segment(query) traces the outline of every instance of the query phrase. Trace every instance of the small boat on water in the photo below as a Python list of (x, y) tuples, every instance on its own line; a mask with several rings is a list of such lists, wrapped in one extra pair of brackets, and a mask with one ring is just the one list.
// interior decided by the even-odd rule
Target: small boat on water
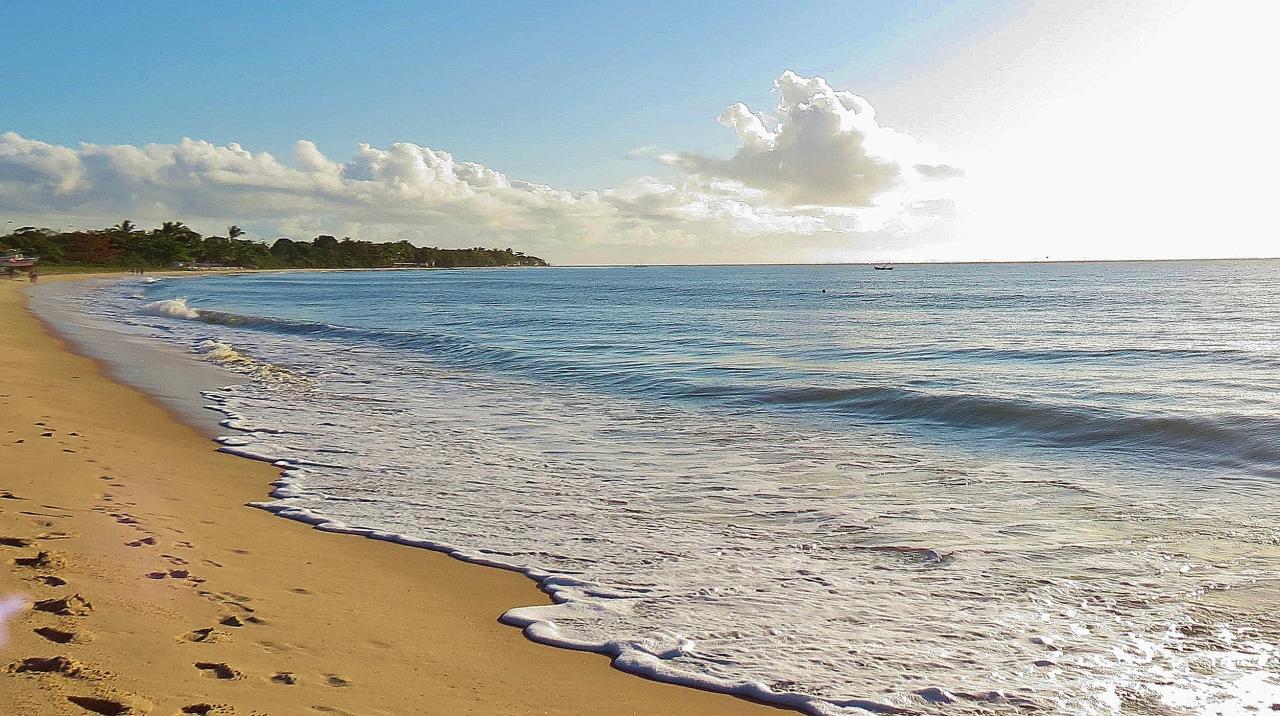
[(889, 270), (893, 270), (895, 266), (889, 265), (873, 265), (873, 269), (878, 271)]
[(0, 269), (28, 269), (32, 267), (39, 261), (39, 257), (31, 256), (27, 256), (18, 251), (8, 251), (0, 255)]

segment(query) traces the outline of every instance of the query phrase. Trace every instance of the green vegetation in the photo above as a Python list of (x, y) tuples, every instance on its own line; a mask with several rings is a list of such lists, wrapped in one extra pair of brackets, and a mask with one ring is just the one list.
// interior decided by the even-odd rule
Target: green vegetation
[(268, 268), (375, 268), (409, 265), (444, 268), (498, 266), (546, 266), (543, 259), (507, 249), (470, 248), (466, 249), (444, 249), (414, 246), (408, 242), (376, 243), (322, 235), (310, 241), (296, 241), (282, 237), (271, 244), (242, 238), (243, 230), (236, 226), (229, 226), (225, 236), (202, 236), (180, 222), (169, 222), (148, 231), (139, 230), (132, 222), (125, 221), (109, 228), (60, 232), (36, 227), (23, 227), (0, 238), (0, 252), (13, 250), (40, 257), (42, 266), (124, 268), (217, 267)]

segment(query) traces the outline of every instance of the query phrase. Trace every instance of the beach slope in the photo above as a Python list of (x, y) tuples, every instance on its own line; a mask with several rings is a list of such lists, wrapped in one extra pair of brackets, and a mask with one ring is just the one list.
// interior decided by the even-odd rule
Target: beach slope
[(495, 620), (508, 608), (548, 601), (529, 580), (517, 574), (457, 562), (441, 554), (351, 536), (322, 533), (244, 505), (264, 498), (276, 469), (215, 451), (215, 444), (144, 396), (106, 378), (93, 361), (75, 354), (27, 311), (20, 283), (0, 280), (0, 596), (22, 595), (30, 606), (10, 621), (7, 643), (0, 647), (0, 711), (7, 714), (231, 713), (304, 714), (745, 714), (778, 710), (727, 696), (652, 682), (611, 669), (605, 657), (538, 646)]

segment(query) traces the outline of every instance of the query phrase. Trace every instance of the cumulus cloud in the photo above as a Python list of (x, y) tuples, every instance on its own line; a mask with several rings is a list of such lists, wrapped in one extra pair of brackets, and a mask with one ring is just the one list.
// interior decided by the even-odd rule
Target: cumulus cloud
[(234, 143), (222, 146), (187, 138), (178, 143), (141, 146), (83, 144), (73, 149), (37, 141), (9, 132), (0, 136), (0, 206), (8, 210), (118, 215), (141, 214), (281, 220), (307, 216), (327, 217), (346, 222), (413, 223), (440, 228), (530, 228), (558, 218), (612, 211), (590, 192), (572, 193), (528, 182), (512, 181), (501, 173), (475, 163), (456, 161), (449, 153), (402, 142), (381, 150), (362, 143), (348, 162), (330, 160), (310, 141), (298, 141), (291, 165), (266, 152), (253, 153)]
[(771, 119), (740, 103), (729, 106), (717, 120), (736, 133), (740, 143), (737, 152), (727, 160), (689, 152), (667, 153), (661, 160), (690, 174), (735, 180), (747, 186), (763, 189), (785, 204), (866, 207), (875, 206), (880, 200), (907, 191), (920, 180), (955, 178), (962, 173), (956, 167), (933, 162), (927, 149), (908, 135), (878, 124), (874, 108), (863, 98), (848, 91), (837, 91), (822, 77), (804, 78), (788, 70), (773, 84), (780, 98)]
[(75, 190), (80, 182), (83, 173), (80, 159), (74, 150), (27, 139), (11, 132), (0, 136), (0, 183), (17, 184), (28, 191), (36, 191), (66, 194)]
[(218, 227), (231, 222), (258, 228), (259, 234), (304, 236), (324, 231), (373, 240), (405, 240), (444, 246), (515, 245), (557, 261), (718, 260), (784, 260), (817, 245), (846, 245), (871, 231), (880, 238), (913, 230), (940, 217), (936, 196), (915, 191), (917, 184), (942, 184), (960, 171), (934, 160), (911, 138), (878, 125), (870, 105), (852, 93), (835, 91), (821, 78), (802, 78), (788, 71), (775, 84), (781, 99), (772, 120), (736, 103), (720, 119), (737, 133), (742, 146), (727, 160), (644, 147), (635, 157), (663, 161), (686, 171), (676, 180), (642, 176), (605, 191), (570, 191), (513, 178), (481, 164), (459, 160), (445, 150), (398, 142), (383, 149), (362, 143), (345, 162), (326, 156), (312, 141), (298, 141), (288, 161), (235, 144), (219, 145), (189, 138), (175, 144), (57, 146), (10, 132), (0, 135), (0, 210), (11, 216), (57, 217), (48, 223), (64, 226), (67, 217), (106, 221), (182, 219)]

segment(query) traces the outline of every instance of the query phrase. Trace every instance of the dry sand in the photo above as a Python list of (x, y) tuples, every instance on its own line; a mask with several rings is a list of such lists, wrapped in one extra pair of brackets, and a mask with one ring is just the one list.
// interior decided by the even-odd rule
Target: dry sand
[(512, 606), (545, 603), (548, 599), (521, 575), (457, 562), (438, 553), (355, 537), (323, 533), (244, 505), (265, 497), (274, 468), (213, 451), (216, 445), (141, 394), (105, 378), (97, 363), (73, 353), (26, 310), (22, 282), (0, 280), (0, 595), (21, 594), (33, 605), (11, 623), (8, 642), (0, 648), (0, 714), (487, 714), (748, 714), (780, 711), (736, 698), (653, 682), (611, 669), (605, 657), (538, 646), (495, 619)]

